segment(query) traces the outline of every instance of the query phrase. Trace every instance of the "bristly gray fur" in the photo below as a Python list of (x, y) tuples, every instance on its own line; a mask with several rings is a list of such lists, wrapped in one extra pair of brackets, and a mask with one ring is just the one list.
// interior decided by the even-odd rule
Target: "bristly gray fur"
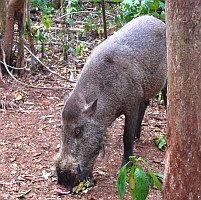
[[(141, 122), (137, 116), (140, 111), (143, 102), (153, 97), (164, 87), (166, 80), (166, 36), (165, 25), (162, 21), (150, 16), (143, 16), (135, 19), (128, 23), (113, 35), (96, 47), (87, 61), (81, 73), (80, 77), (76, 86), (72, 93), (66, 101), (62, 113), (62, 139), (60, 152), (56, 162), (56, 167), (68, 172), (77, 175), (77, 166), (79, 166), (79, 170), (81, 174), (80, 178), (84, 177), (92, 171), (95, 160), (101, 148), (103, 133), (106, 129), (119, 115), (124, 114), (126, 117), (126, 121), (124, 133), (124, 158), (128, 157), (132, 150), (130, 139), (134, 140), (134, 136), (130, 133), (135, 132), (137, 122)], [(82, 137), (76, 138), (75, 133), (76, 127), (82, 127), (83, 130)]]
[(96, 115), (97, 119), (109, 125), (121, 111), (122, 113), (129, 112), (135, 102), (154, 97), (164, 86), (166, 79), (166, 50), (165, 29), (165, 25), (162, 21), (150, 16), (143, 16), (131, 21), (101, 44), (96, 48), (88, 59), (83, 69), (79, 80), (74, 91), (77, 96), (73, 98), (80, 98), (80, 96), (88, 102), (91, 102), (98, 98), (98, 105)]

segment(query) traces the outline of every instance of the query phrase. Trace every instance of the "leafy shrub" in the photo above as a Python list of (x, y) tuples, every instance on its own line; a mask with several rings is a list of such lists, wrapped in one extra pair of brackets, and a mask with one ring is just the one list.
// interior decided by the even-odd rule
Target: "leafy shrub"
[(50, 14), (51, 10), (53, 9), (53, 5), (50, 1), (42, 0), (31, 0), (31, 7), (37, 7), (40, 11), (41, 9), (43, 13), (46, 14)]
[(128, 22), (132, 20), (132, 19), (145, 14), (152, 15), (164, 21), (165, 21), (165, 5), (164, 0), (123, 0), (119, 7), (119, 13), (115, 18), (115, 22), (119, 25), (123, 25)]
[[(149, 192), (150, 187), (153, 189), (154, 185), (160, 190), (162, 190), (161, 182), (160, 182), (156, 176), (156, 175), (162, 177), (164, 176), (160, 174), (154, 174), (147, 162), (140, 157), (136, 159), (134, 155), (129, 157), (129, 162), (120, 169), (117, 181), (117, 186), (118, 192), (121, 198), (123, 198), (125, 194), (126, 190), (126, 185), (128, 182), (130, 194), (133, 200), (145, 200)], [(140, 165), (137, 163), (141, 162), (145, 164), (147, 168), (149, 173), (144, 172), (144, 171)]]

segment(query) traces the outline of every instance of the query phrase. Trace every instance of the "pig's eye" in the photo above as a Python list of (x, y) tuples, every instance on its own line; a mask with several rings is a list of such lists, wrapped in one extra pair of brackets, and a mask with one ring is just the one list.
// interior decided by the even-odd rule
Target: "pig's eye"
[(83, 134), (83, 127), (76, 127), (75, 130), (75, 138), (78, 138), (76, 139), (81, 138), (82, 138)]

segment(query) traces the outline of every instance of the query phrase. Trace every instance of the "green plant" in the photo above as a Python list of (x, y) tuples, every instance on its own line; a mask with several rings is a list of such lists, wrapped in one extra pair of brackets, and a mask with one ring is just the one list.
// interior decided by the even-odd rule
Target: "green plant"
[(84, 27), (85, 31), (86, 31), (90, 30), (94, 28), (93, 17), (90, 15), (89, 14), (85, 20), (85, 24)]
[(31, 7), (35, 7), (42, 11), (44, 14), (50, 14), (51, 10), (53, 9), (53, 5), (51, 1), (41, 0), (31, 0)]
[(47, 31), (50, 27), (52, 20), (49, 15), (43, 15), (41, 20), (43, 25), (43, 27), (44, 25)]
[(154, 141), (156, 145), (160, 150), (164, 150), (166, 145), (166, 135), (162, 134), (163, 135), (156, 135), (154, 139)]
[(161, 91), (157, 94), (156, 98), (157, 96), (157, 100), (159, 104), (160, 103), (162, 99), (162, 92)]
[(82, 44), (84, 43), (78, 43), (76, 46), (76, 55), (78, 55), (82, 53), (82, 51), (86, 50), (85, 49), (84, 45)]
[(79, 0), (71, 0), (67, 2), (69, 3), (68, 4), (67, 8), (68, 12), (71, 12), (69, 13), (74, 12), (78, 11), (79, 7)]
[[(145, 200), (149, 192), (150, 186), (152, 189), (154, 185), (160, 190), (162, 190), (161, 182), (159, 181), (157, 177), (153, 172), (146, 161), (140, 157), (138, 159), (134, 156), (130, 156), (129, 158), (129, 162), (122, 167), (119, 172), (117, 182), (117, 186), (118, 192), (121, 198), (123, 198), (125, 194), (126, 190), (126, 185), (128, 182), (130, 194), (133, 200)], [(138, 164), (139, 162), (143, 163), (147, 168), (149, 173), (144, 172), (144, 171), (140, 165)]]
[(132, 19), (145, 14), (152, 15), (164, 21), (165, 21), (165, 5), (164, 0), (123, 0), (118, 10), (119, 10), (119, 14), (115, 16), (115, 21), (119, 26), (119, 24), (123, 25), (128, 22), (132, 20)]

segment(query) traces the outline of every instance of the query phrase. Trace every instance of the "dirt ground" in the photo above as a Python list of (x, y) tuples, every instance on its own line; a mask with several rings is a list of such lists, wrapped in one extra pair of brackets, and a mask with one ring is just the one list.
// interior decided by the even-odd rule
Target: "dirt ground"
[[(120, 198), (117, 192), (116, 185), (117, 173), (120, 167), (123, 150), (122, 136), (124, 123), (124, 116), (119, 117), (108, 130), (105, 139), (105, 152), (100, 154), (95, 165), (94, 172), (94, 177), (96, 183), (94, 187), (84, 193), (74, 196), (58, 196), (54, 191), (57, 182), (55, 170), (52, 157), (58, 152), (60, 139), (60, 115), (63, 103), (63, 97), (66, 92), (61, 90), (57, 91), (33, 89), (24, 87), (7, 81), (6, 88), (2, 87), (0, 89), (1, 104), (7, 103), (15, 105), (8, 109), (0, 109), (0, 129), (1, 133), (0, 140), (0, 147), (1, 151), (0, 158), (0, 200), (23, 199), (54, 200), (58, 199), (67, 200), (75, 200), (79, 199), (84, 200), (116, 200)], [(149, 164), (155, 173), (163, 173), (164, 165), (164, 152), (158, 150), (153, 141), (155, 134), (165, 133), (166, 129), (166, 123), (165, 110), (164, 106), (154, 102), (148, 108), (143, 122), (141, 140), (135, 144), (134, 155), (143, 157)], [(161, 199), (161, 192), (152, 188), (148, 199), (152, 199), (157, 200)], [(127, 193), (124, 199), (131, 199)]]

